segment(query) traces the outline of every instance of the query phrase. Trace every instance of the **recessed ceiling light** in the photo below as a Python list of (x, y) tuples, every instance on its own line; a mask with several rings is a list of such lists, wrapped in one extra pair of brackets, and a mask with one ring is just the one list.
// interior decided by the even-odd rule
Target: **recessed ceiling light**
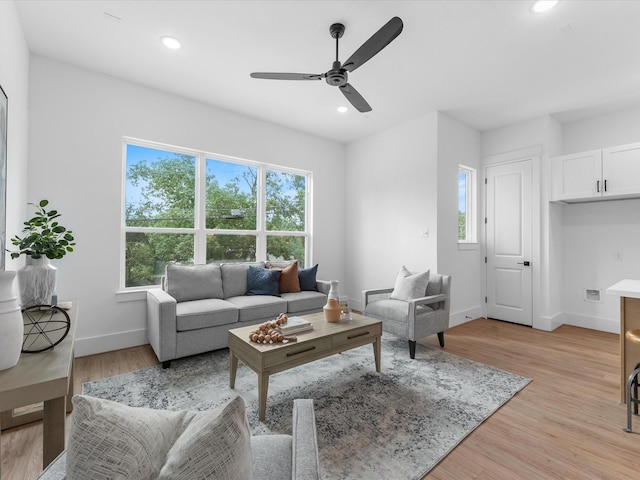
[(346, 113), (348, 110), (349, 109), (345, 106), (341, 106), (337, 108), (337, 111), (340, 113)]
[(162, 42), (167, 48), (175, 50), (181, 48), (181, 44), (180, 41), (173, 37), (165, 36), (162, 37)]
[(533, 13), (542, 13), (547, 11), (553, 8), (558, 4), (559, 0), (537, 0), (531, 5), (530, 10)]

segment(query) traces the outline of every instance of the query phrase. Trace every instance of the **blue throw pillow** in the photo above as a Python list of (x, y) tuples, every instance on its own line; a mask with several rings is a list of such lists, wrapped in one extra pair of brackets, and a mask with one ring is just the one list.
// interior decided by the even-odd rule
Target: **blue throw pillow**
[(279, 296), (279, 284), (280, 270), (260, 268), (260, 267), (249, 266), (247, 273), (247, 295), (266, 295)]
[(318, 263), (312, 267), (304, 269), (299, 269), (298, 274), (300, 285), (300, 289), (303, 291), (318, 291), (317, 286), (316, 273), (317, 275)]

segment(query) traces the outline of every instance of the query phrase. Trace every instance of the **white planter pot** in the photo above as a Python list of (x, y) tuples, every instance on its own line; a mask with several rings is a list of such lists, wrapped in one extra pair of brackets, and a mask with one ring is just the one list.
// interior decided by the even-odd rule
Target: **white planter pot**
[(52, 300), (52, 296), (55, 291), (56, 285), (56, 276), (57, 268), (50, 264), (50, 260), (45, 257), (38, 259), (34, 259), (28, 256), (26, 258), (26, 265), (18, 271), (18, 280), (22, 309), (37, 305), (50, 305)]
[(16, 365), (20, 356), (23, 339), (23, 320), (19, 303), (14, 287), (14, 282), (16, 275), (16, 271), (0, 271), (0, 370), (4, 370), (12, 367)]

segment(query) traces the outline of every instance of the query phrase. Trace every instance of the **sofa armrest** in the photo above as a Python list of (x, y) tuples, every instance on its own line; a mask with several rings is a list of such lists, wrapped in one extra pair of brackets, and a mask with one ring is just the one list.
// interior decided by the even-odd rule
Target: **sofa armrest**
[(428, 305), (436, 303), (443, 302), (446, 300), (447, 296), (443, 294), (436, 294), (438, 295), (433, 295), (410, 300), (411, 308), (414, 308), (421, 305)]
[(318, 280), (316, 280), (316, 283), (318, 291), (325, 294), (327, 296), (330, 290), (330, 281)]
[(162, 289), (151, 289), (147, 291), (147, 331), (148, 339), (159, 361), (164, 362), (177, 358), (177, 329), (176, 308), (177, 300)]
[(320, 479), (320, 471), (314, 407), (312, 399), (296, 399), (294, 402), (292, 426), (292, 435), (293, 439), (292, 446), (292, 479), (297, 480), (316, 480)]

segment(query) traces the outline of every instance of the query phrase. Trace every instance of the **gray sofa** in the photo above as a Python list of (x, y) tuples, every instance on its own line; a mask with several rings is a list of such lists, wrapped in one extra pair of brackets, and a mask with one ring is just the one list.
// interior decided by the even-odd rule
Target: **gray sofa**
[[(311, 268), (298, 270), (296, 262), (269, 263), (261, 262), (244, 262), (188, 266), (168, 265), (161, 288), (147, 290), (147, 328), (149, 341), (156, 355), (165, 368), (169, 367), (171, 360), (227, 347), (228, 329), (257, 324), (274, 319), (281, 313), (298, 316), (321, 311), (326, 302), (330, 286), (329, 282), (316, 279), (317, 265)], [(291, 287), (292, 283), (299, 282), (299, 291)], [(278, 270), (280, 274), (274, 285), (274, 280)], [(287, 283), (289, 288), (281, 288)]]
[[(313, 399), (295, 399), (293, 405), (292, 430), (291, 435), (258, 435), (250, 436), (250, 453), (253, 476), (253, 480), (281, 480), (285, 479), (302, 480), (320, 480), (320, 470)], [(67, 450), (52, 462), (37, 478), (43, 480), (67, 480)], [(89, 457), (90, 461), (105, 462), (102, 456), (93, 451)], [(89, 426), (84, 426), (93, 436), (100, 435), (100, 431), (91, 431)], [(102, 474), (109, 474), (109, 470), (102, 469)], [(105, 449), (111, 445), (104, 443)], [(70, 443), (75, 439), (70, 438)], [(74, 432), (72, 425), (72, 437)]]

